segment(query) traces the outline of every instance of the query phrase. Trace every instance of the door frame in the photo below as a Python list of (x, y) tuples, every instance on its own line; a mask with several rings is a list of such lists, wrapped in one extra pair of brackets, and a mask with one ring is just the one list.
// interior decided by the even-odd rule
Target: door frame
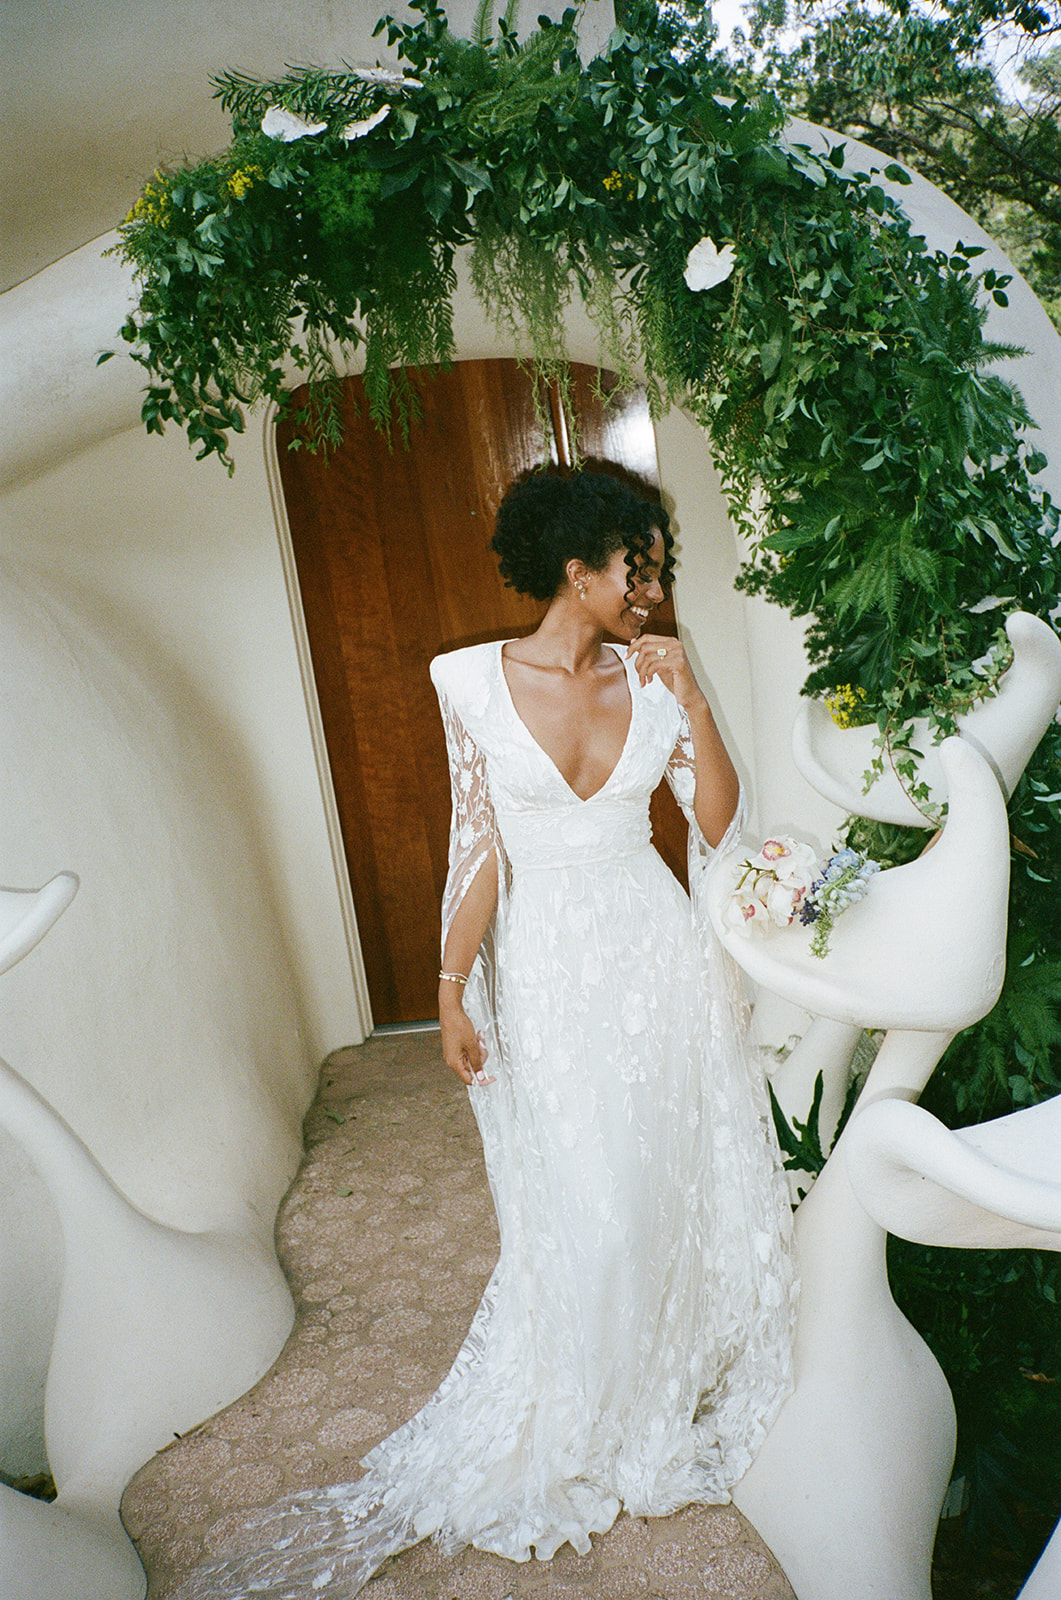
[(373, 1032), (374, 1024), (353, 895), (310, 650), (309, 639), (295, 559), (294, 548), (280, 474), (276, 422), (279, 407), (275, 401), (270, 401), (264, 416), (264, 445), (265, 467), (311, 741), (334, 872), (348, 961), (353, 982), (356, 1013), (354, 1020), (361, 1036), (348, 1040), (352, 1044), (360, 1044)]

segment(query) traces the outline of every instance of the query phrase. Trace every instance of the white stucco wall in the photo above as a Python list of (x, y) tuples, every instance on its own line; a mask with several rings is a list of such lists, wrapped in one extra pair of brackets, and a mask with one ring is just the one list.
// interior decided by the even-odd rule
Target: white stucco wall
[[(213, 462), (197, 467), (179, 433), (151, 440), (136, 426), (104, 439), (0, 497), (0, 534), (9, 553), (57, 581), (73, 585), (98, 609), (104, 629), (139, 635), (143, 655), (177, 680), (190, 715), (212, 726), (229, 764), (228, 790), (256, 839), (299, 996), (309, 1052), (316, 1056), (357, 1033), (358, 1001), (351, 972), (314, 758), (261, 429), (253, 425), (247, 437), (237, 442), (239, 466), (232, 480)], [(336, 942), (343, 953), (341, 980), (326, 959)]]
[[(110, 226), (127, 211), (155, 167), (183, 156), (209, 156), (228, 142), (229, 121), (210, 91), (211, 76), (231, 68), (265, 79), (280, 77), (287, 64), (394, 61), (385, 39), (372, 37), (377, 18), (389, 12), (407, 23), (420, 20), (407, 6), (376, 0), (131, 0), (91, 7), (80, 0), (4, 0), (0, 108), (0, 288), (26, 280)], [(580, 45), (585, 56), (597, 54), (615, 23), (611, 0), (587, 0), (580, 21)], [(447, 0), (444, 8), (455, 35), (469, 36), (477, 0)], [(521, 10), (520, 28), (526, 34), (540, 14), (560, 18), (566, 0), (539, 0)]]
[(17, 884), (41, 884), (58, 868), (72, 867), (82, 879), (79, 895), (39, 947), (4, 976), (2, 1033), (5, 1056), (72, 1125), (120, 1188), (147, 1213), (181, 1228), (252, 1226), (270, 1235), (277, 1183), (290, 1176), (290, 1126), (299, 1118), (311, 1072), (299, 1002), (245, 778), (224, 729), (175, 663), (110, 606), (29, 564), (4, 563), (2, 572), (3, 652), (0, 704), (15, 749), (0, 778), (4, 873)]
[[(137, 625), (63, 579), (19, 561), (0, 563), (0, 716), (6, 757), (0, 769), (0, 854), (7, 883), (38, 885), (63, 866), (76, 868), (82, 884), (74, 903), (38, 948), (4, 976), (0, 1005), (2, 1053), (74, 1128), (121, 1189), (148, 1214), (180, 1228), (249, 1231), (270, 1242), (276, 1205), (298, 1161), (300, 1120), (317, 1076), (245, 784), (214, 716), (161, 651), (146, 645)], [(4, 1415), (3, 1468), (18, 1474), (42, 1467), (40, 1403), (54, 1316), (61, 1250), (50, 1199), (7, 1134), (0, 1136), (0, 1191), (7, 1197), (0, 1240), (0, 1391)]]
[[(311, 742), (259, 430), (236, 479), (194, 468), (181, 437), (154, 442), (127, 428), (9, 492), (0, 503), (4, 569), (0, 598), (0, 882), (28, 888), (69, 867), (83, 879), (75, 903), (38, 949), (0, 981), (0, 1052), (64, 1115), (122, 1189), (150, 1215), (184, 1228), (248, 1225), (270, 1238), (275, 1208), (299, 1158), (301, 1121), (326, 1050), (361, 1037), (358, 1002)], [(5, 1202), (0, 1259), (0, 1467), (17, 1475), (44, 1467), (41, 1403), (61, 1257), (50, 1201), (15, 1145), (0, 1135), (0, 1194)]]
[(57, 1311), (62, 1243), (58, 1220), (50, 1195), (19, 1144), (0, 1129), (0, 1212), (4, 1219), (0, 1239), (0, 1468), (13, 1478), (30, 1477), (48, 1469), (42, 1421), (51, 1337)]

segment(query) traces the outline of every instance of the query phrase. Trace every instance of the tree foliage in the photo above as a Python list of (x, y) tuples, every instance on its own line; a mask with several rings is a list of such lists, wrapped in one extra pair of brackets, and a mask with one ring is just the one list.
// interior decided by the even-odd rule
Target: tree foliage
[(908, 163), (956, 199), (1008, 251), (1061, 327), (1061, 43), (1061, 4), (1056, 0), (940, 0), (928, 5), (895, 0), (751, 0), (747, 30), (737, 38), (730, 56), (738, 81), (768, 81), (787, 107), (831, 129), (859, 138), (884, 155)]

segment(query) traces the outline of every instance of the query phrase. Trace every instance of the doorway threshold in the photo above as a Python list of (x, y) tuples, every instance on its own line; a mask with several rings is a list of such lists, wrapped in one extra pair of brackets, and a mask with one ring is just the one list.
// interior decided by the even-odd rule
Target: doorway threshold
[(438, 1032), (440, 1027), (438, 1019), (424, 1019), (426, 1020), (375, 1025), (371, 1037), (411, 1033)]

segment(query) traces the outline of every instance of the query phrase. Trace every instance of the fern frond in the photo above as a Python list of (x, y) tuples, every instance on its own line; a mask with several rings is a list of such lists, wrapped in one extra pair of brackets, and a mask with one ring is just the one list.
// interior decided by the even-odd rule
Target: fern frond
[(377, 102), (377, 90), (353, 70), (331, 71), (310, 67), (295, 67), (288, 65), (282, 78), (274, 82), (264, 82), (237, 71), (226, 72), (211, 79), (214, 95), (231, 118), (237, 133), (259, 128), (268, 106), (279, 103), (299, 115), (319, 117), (331, 121), (360, 115)]
[(969, 357), (969, 364), (976, 367), (998, 361), (1022, 358), (1029, 353), (1025, 346), (995, 341), (982, 341), (974, 355)]
[(478, 50), (487, 51), (492, 41), (491, 30), (493, 21), (494, 7), (494, 0), (478, 0), (472, 26), (471, 42)]

